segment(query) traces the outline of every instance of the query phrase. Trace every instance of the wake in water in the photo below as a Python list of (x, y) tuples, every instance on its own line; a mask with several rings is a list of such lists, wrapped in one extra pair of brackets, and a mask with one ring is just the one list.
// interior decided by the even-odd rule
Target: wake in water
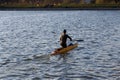
[(38, 59), (43, 60), (49, 60), (50, 58), (50, 54), (45, 54), (43, 55), (34, 55), (33, 58), (34, 60)]
[(50, 55), (49, 54), (45, 54), (41, 55), (43, 54), (39, 54), (37, 55), (32, 55), (32, 56), (25, 59), (24, 61), (33, 61), (31, 62), (38, 61), (36, 62), (44, 63), (49, 62), (50, 58)]
[(29, 62), (30, 64), (31, 60), (33, 63), (34, 61), (42, 63), (52, 62), (50, 61), (54, 62), (55, 60), (55, 62), (60, 60), (63, 59), (64, 60), (69, 53), (65, 54), (64, 54), (52, 56), (49, 54), (41, 54), (29, 56), (22, 61)]

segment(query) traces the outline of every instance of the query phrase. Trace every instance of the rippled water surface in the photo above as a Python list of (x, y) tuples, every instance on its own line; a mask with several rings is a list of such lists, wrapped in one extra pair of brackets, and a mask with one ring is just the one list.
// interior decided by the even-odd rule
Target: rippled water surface
[[(0, 11), (0, 80), (120, 80), (120, 11), (107, 11), (103, 10), (105, 11)], [(59, 37), (63, 29), (67, 29), (69, 35), (78, 42), (79, 46), (75, 49), (69, 52), (68, 54), (64, 55), (49, 56), (49, 54), (57, 48), (60, 47), (59, 42)], [(75, 43), (74, 40), (73, 43)]]

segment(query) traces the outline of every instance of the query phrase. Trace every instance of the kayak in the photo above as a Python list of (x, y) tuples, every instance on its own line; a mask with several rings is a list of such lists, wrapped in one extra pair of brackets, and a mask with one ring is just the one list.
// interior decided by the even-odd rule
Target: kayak
[(59, 48), (52, 52), (51, 55), (53, 55), (64, 54), (70, 51), (71, 50), (72, 50), (78, 46), (78, 44), (76, 43), (71, 45), (70, 45), (65, 48)]

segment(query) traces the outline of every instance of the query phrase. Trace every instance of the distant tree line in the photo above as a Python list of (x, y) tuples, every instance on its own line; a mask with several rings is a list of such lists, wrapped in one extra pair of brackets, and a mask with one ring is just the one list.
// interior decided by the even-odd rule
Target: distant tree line
[(19, 5), (17, 4), (22, 5), (22, 4), (27, 5), (35, 5), (39, 6), (43, 5), (47, 7), (47, 6), (51, 6), (49, 7), (57, 5), (57, 6), (61, 5), (59, 6), (64, 5), (73, 5), (71, 6), (75, 5), (74, 6), (83, 4), (120, 4), (120, 0), (91, 0), (89, 1), (91, 2), (87, 3), (86, 0), (0, 0), (0, 5), (4, 6), (5, 5)]
[(91, 3), (98, 4), (115, 4), (120, 3), (120, 0), (91, 0)]
[[(0, 3), (25, 3), (23, 2), (32, 3), (47, 3), (45, 4), (52, 3), (85, 3), (85, 0), (0, 0)], [(91, 0), (90, 3), (98, 4), (109, 3), (107, 4), (112, 3), (120, 3), (120, 0)]]

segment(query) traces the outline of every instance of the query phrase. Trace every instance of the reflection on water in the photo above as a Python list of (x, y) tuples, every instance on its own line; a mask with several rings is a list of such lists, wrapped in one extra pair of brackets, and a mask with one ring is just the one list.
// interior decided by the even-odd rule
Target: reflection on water
[[(119, 16), (120, 11), (115, 10), (117, 11), (28, 11), (1, 11), (0, 14), (0, 70), (0, 80), (56, 80), (119, 80), (120, 78), (120, 57), (119, 59), (120, 53), (120, 24), (119, 26), (120, 20), (120, 14)], [(58, 40), (59, 40), (59, 36), (63, 29), (67, 29), (68, 30), (68, 34), (73, 38), (73, 43), (76, 42), (80, 45), (75, 49), (64, 55), (62, 55), (50, 56), (50, 53), (60, 46)]]

